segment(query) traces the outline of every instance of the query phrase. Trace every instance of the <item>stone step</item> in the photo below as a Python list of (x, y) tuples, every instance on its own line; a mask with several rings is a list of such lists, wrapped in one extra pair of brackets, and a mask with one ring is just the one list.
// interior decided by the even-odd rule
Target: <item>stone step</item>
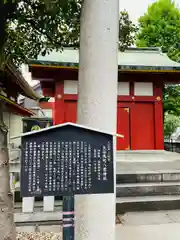
[(180, 182), (160, 182), (156, 183), (137, 183), (121, 184), (117, 184), (116, 187), (116, 195), (117, 197), (144, 196), (151, 196), (170, 195), (180, 195)]
[(126, 212), (143, 211), (150, 211), (167, 210), (171, 210), (180, 209), (180, 195), (169, 196), (165, 196), (163, 195), (161, 196), (151, 196), (127, 197), (118, 197), (116, 200), (116, 212), (117, 214), (121, 214)]
[(180, 182), (180, 171), (174, 171), (166, 170), (168, 171), (158, 172), (145, 172), (127, 173), (117, 173), (116, 178), (116, 182), (117, 184), (126, 183), (135, 183), (156, 182)]
[[(136, 212), (147, 211), (170, 210), (180, 209), (180, 195), (176, 195), (172, 196), (154, 196), (126, 197), (117, 197), (116, 200), (116, 213), (118, 214), (122, 214), (128, 212), (133, 212), (138, 211)], [(51, 220), (56, 220), (53, 213), (55, 213), (59, 216), (62, 216), (62, 206), (55, 206), (54, 211), (52, 212), (43, 212), (39, 207), (35, 207), (33, 213), (23, 213), (19, 209), (15, 209), (15, 221), (18, 222), (23, 222), (30, 221), (30, 218), (33, 222), (34, 221), (40, 218), (33, 217), (36, 216), (36, 215), (40, 217), (45, 216), (50, 220), (49, 218), (48, 218), (49, 214), (53, 216)], [(43, 217), (42, 219), (38, 220), (44, 221)], [(42, 205), (43, 207), (43, 202)]]
[[(148, 211), (167, 210), (171, 210), (180, 209), (180, 195), (170, 195), (168, 196), (162, 195), (158, 196), (145, 196), (117, 197), (116, 200), (116, 214), (120, 214), (128, 212), (141, 211)], [(22, 213), (22, 208), (17, 208), (15, 207), (14, 211), (16, 216), (22, 217), (33, 216), (31, 215), (40, 213), (45, 215), (49, 213), (47, 212), (43, 212), (43, 202), (41, 202), (41, 203), (34, 207), (34, 212), (33, 214), (29, 213)], [(61, 213), (62, 211), (62, 205), (57, 204), (55, 200), (55, 203), (54, 212), (58, 212)]]
[[(129, 183), (135, 183), (158, 182), (180, 182), (180, 171), (174, 171), (166, 170), (168, 171), (158, 172), (139, 172), (141, 171), (134, 173), (117, 173), (116, 176), (116, 184)], [(16, 193), (20, 191), (20, 184), (19, 182), (15, 185), (17, 185), (16, 189)]]

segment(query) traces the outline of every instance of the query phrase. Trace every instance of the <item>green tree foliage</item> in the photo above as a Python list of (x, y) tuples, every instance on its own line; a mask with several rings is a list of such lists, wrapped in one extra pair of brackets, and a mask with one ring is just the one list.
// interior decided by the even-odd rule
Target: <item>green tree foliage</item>
[[(139, 25), (139, 30), (136, 36), (136, 45), (139, 47), (161, 47), (162, 51), (166, 53), (171, 59), (175, 61), (180, 62), (180, 12), (176, 5), (174, 1), (168, 0), (159, 0), (149, 6), (146, 13), (138, 19)], [(180, 115), (180, 86), (165, 86), (164, 93), (164, 112), (166, 112), (177, 115)]]
[(53, 49), (62, 49), (62, 47), (67, 46), (76, 45), (79, 40), (79, 31), (80, 23), (79, 19), (81, 6), (80, 0), (54, 0), (50, 1), (46, 0), (5, 0), (7, 1), (1, 0), (0, 9), (0, 23), (1, 25), (0, 30), (1, 32), (0, 49), (1, 62), (11, 59), (19, 63), (30, 57), (36, 58), (38, 54), (45, 54)]
[(180, 116), (180, 86), (178, 85), (166, 85), (164, 89), (164, 112), (167, 113), (178, 116)]
[(135, 36), (138, 30), (138, 27), (129, 19), (129, 15), (127, 11), (125, 10), (120, 12), (119, 29), (119, 48), (122, 52), (123, 51), (128, 47), (133, 45), (135, 41)]
[[(68, 46), (79, 47), (80, 21), (81, 8), (82, 0), (9, 0), (1, 0), (0, 11), (0, 32), (1, 36), (0, 41), (0, 63), (8, 60), (15, 61), (15, 63), (20, 63), (29, 58), (35, 58), (40, 54), (44, 55), (53, 49), (60, 50)], [(124, 11), (120, 13), (120, 33), (119, 46), (121, 50), (124, 50), (125, 48), (133, 43), (135, 34), (137, 29), (133, 23), (129, 19), (128, 12)]]
[(176, 55), (180, 55), (176, 51), (180, 49), (180, 12), (173, 1), (169, 0), (159, 0), (148, 7), (147, 11), (143, 16), (138, 19), (139, 25), (139, 31), (137, 35), (137, 39), (136, 44), (140, 47), (161, 47), (162, 51), (168, 53), (172, 56)]
[(179, 128), (180, 126), (180, 121), (179, 117), (175, 116), (171, 114), (167, 114), (165, 115), (164, 128), (164, 132), (165, 138), (166, 138), (170, 139), (172, 134), (174, 133), (178, 126)]

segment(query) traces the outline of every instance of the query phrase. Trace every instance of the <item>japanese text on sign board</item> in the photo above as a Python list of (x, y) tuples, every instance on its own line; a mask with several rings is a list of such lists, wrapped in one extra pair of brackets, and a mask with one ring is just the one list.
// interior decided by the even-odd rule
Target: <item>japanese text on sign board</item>
[(113, 148), (112, 141), (109, 140), (102, 144), (100, 142), (98, 145), (87, 141), (43, 141), (29, 140), (23, 142), (22, 165), (22, 178), (21, 185), (22, 196), (45, 196), (51, 195), (55, 196), (60, 195), (84, 194), (93, 193), (109, 193), (114, 191), (113, 184)]

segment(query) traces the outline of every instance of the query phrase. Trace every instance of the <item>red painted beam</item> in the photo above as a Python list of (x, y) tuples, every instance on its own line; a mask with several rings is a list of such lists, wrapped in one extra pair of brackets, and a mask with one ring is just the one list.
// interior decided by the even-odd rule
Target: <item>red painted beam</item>
[(78, 95), (76, 94), (64, 94), (64, 100), (78, 100)]
[(121, 102), (155, 102), (156, 100), (157, 99), (153, 96), (118, 96), (118, 101)]

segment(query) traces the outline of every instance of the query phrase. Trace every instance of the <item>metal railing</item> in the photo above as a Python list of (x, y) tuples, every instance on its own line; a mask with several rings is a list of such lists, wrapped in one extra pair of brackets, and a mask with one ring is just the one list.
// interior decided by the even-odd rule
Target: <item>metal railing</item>
[(167, 151), (175, 152), (180, 153), (180, 142), (174, 142), (170, 141), (168, 142), (164, 142), (164, 149)]

